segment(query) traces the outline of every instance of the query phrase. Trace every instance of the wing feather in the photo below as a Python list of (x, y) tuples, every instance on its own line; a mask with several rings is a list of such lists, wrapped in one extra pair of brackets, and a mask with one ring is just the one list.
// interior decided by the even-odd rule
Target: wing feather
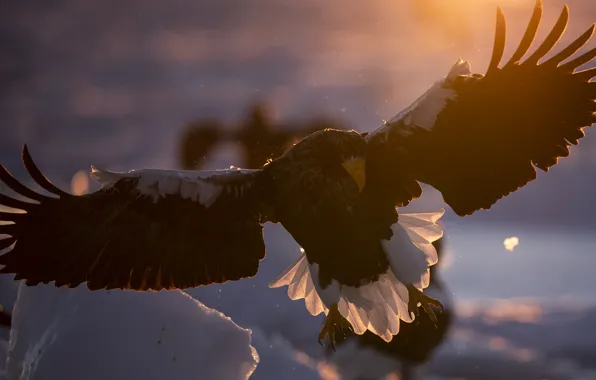
[(527, 52), (534, 40), (539, 27), (542, 15), (543, 9), (541, 1), (537, 0), (537, 3), (534, 9), (530, 22), (522, 39), (517, 49), (514, 53), (505, 67), (510, 66), (519, 62)]
[[(259, 205), (261, 171), (232, 170), (215, 172), (135, 171), (128, 173), (113, 173), (95, 170), (95, 174), (104, 182), (104, 187), (97, 192), (81, 196), (74, 196), (59, 189), (44, 176), (34, 163), (26, 147), (22, 150), (24, 165), (36, 183), (58, 197), (42, 195), (28, 188), (11, 175), (5, 167), (0, 167), (0, 180), (21, 196), (37, 202), (32, 203), (14, 199), (0, 194), (0, 205), (23, 210), (25, 213), (1, 211), (0, 220), (10, 223), (0, 225), (0, 235), (9, 235), (0, 241), (0, 249), (12, 247), (0, 257), (1, 273), (13, 273), (29, 285), (54, 282), (56, 286), (75, 287), (85, 282), (90, 290), (119, 288), (140, 290), (181, 289), (253, 276), (257, 272), (259, 261), (265, 254)], [(212, 193), (209, 202), (201, 202), (203, 194), (182, 196), (183, 185), (195, 181), (199, 192), (208, 191)]]
[(550, 32), (543, 42), (529, 58), (525, 62), (533, 65), (537, 64), (539, 60), (549, 53), (561, 38), (567, 26), (569, 18), (569, 9), (567, 5), (565, 5), (555, 25)]
[(392, 189), (395, 201), (404, 203), (403, 189), (415, 180), (430, 184), (441, 192), (445, 201), (459, 216), (468, 215), (480, 209), (488, 209), (499, 199), (523, 186), (537, 177), (535, 167), (547, 172), (561, 158), (569, 155), (569, 146), (577, 144), (584, 135), (583, 129), (596, 121), (596, 83), (590, 81), (596, 74), (596, 67), (577, 72), (577, 68), (596, 58), (596, 47), (561, 64), (585, 46), (594, 32), (594, 25), (554, 56), (542, 63), (537, 63), (555, 47), (565, 29), (569, 16), (565, 6), (554, 27), (535, 52), (526, 61), (522, 60), (534, 41), (542, 13), (542, 2), (538, 0), (525, 34), (511, 59), (503, 67), (499, 67), (504, 51), (506, 35), (505, 17), (498, 9), (493, 53), (486, 75), (467, 73), (454, 75), (467, 67), (467, 62), (458, 62), (446, 78), (434, 86), (445, 93), (445, 106), (437, 112), (431, 105), (419, 104), (418, 109), (425, 109), (433, 113), (436, 121), (432, 126), (420, 125), (406, 112), (398, 114), (399, 117), (366, 137), (370, 144), (375, 144), (370, 166), (392, 178), (379, 181), (383, 189)]
[(498, 70), (498, 66), (504, 54), (506, 41), (506, 22), (505, 17), (501, 9), (497, 7), (497, 20), (495, 37), (493, 51), (490, 63), (487, 72), (487, 74), (491, 73)]
[[(582, 81), (589, 82), (592, 78), (596, 77), (596, 68), (590, 68), (592, 69), (587, 69), (582, 71), (576, 72), (575, 71), (575, 76), (576, 76)], [(596, 91), (592, 91), (595, 93), (595, 98), (596, 96)]]
[[(560, 52), (554, 56), (541, 64), (546, 67), (551, 66), (556, 66), (560, 64), (560, 63), (574, 54), (582, 47), (588, 42), (594, 33), (596, 25), (592, 25), (590, 28)], [(547, 54), (550, 50), (544, 53)]]
[(583, 65), (593, 60), (596, 56), (596, 48), (594, 48), (589, 51), (574, 59), (560, 66), (559, 69), (565, 72), (570, 73), (574, 72), (578, 67)]
[(71, 195), (63, 191), (50, 182), (42, 173), (32, 159), (27, 146), (25, 144), (22, 153), (22, 160), (25, 167), (28, 172), (35, 182), (41, 186), (42, 188), (51, 193), (60, 196), (67, 196)]

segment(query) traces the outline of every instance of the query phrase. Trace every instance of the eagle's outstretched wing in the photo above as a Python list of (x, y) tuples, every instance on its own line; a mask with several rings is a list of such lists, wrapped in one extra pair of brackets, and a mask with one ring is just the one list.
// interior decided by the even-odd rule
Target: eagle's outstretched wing
[(568, 22), (569, 12), (566, 5), (549, 35), (529, 57), (523, 60), (535, 37), (542, 14), (542, 3), (538, 0), (528, 27), (516, 51), (506, 64), (499, 66), (504, 52), (506, 31), (504, 14), (498, 9), (493, 55), (485, 75), (471, 73), (468, 62), (458, 61), (447, 77), (437, 83), (413, 104), (384, 125), (367, 136), (370, 145), (374, 145), (368, 166), (390, 178), (381, 185), (394, 186), (396, 204), (407, 203), (418, 191), (410, 191), (404, 196), (404, 189), (419, 189), (416, 180), (430, 184), (442, 193), (445, 201), (459, 216), (467, 215), (477, 210), (490, 208), (497, 200), (521, 187), (536, 178), (535, 166), (545, 171), (557, 163), (558, 158), (568, 156), (570, 144), (576, 145), (584, 135), (582, 128), (596, 122), (596, 83), (589, 82), (596, 74), (596, 68), (579, 71), (575, 70), (596, 57), (596, 49), (590, 50), (573, 59), (564, 62), (586, 44), (594, 32), (594, 25), (572, 43), (550, 58), (543, 60), (544, 56), (551, 51), (562, 35)]
[(55, 285), (74, 287), (86, 281), (89, 290), (114, 288), (144, 290), (153, 289), (186, 288), (254, 276), (265, 253), (261, 222), (265, 222), (260, 209), (261, 171), (232, 169), (220, 171), (188, 172), (157, 170), (142, 170), (125, 173), (115, 173), (94, 169), (92, 175), (104, 185), (100, 191), (77, 197), (61, 190), (47, 180), (33, 162), (25, 146), (23, 153), (23, 163), (37, 184), (55, 196), (41, 195), (18, 182), (4, 167), (0, 166), (0, 178), (11, 190), (35, 202), (24, 201), (0, 194), (0, 205), (27, 212), (0, 211), (0, 220), (10, 224), (0, 224), (0, 235), (6, 235), (0, 242), (0, 250), (10, 247), (9, 251), (0, 257), (0, 264), (5, 266), (0, 273), (15, 273), (17, 279), (25, 279), (28, 285), (55, 281)]

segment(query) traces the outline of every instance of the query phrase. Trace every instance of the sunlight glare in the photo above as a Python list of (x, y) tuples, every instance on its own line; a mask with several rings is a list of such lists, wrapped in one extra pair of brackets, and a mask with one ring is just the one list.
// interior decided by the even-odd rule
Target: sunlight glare
[(516, 246), (517, 247), (519, 244), (519, 238), (514, 236), (512, 237), (506, 238), (503, 242), (504, 245), (506, 250), (510, 252), (512, 252)]

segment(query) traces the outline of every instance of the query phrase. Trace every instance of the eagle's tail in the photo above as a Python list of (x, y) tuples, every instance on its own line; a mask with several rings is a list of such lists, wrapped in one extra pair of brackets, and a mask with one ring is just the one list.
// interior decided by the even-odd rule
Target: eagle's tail
[[(408, 311), (409, 293), (406, 285), (412, 285), (421, 290), (428, 286), (430, 277), (429, 267), (437, 263), (438, 259), (436, 250), (432, 243), (440, 238), (443, 233), (441, 226), (436, 222), (444, 213), (444, 209), (439, 212), (425, 213), (399, 213), (399, 222), (392, 226), (394, 235), (391, 239), (382, 243), (391, 264), (387, 272), (379, 276), (379, 280), (360, 287), (341, 286), (338, 308), (340, 312), (350, 323), (357, 334), (363, 334), (367, 329), (389, 342), (399, 331), (400, 320), (411, 323), (415, 317)], [(304, 253), (270, 285), (271, 289), (288, 285), (288, 296), (293, 300), (304, 298), (307, 310), (313, 315), (328, 313), (328, 308), (321, 299), (315, 288), (307, 259)]]
[(315, 288), (310, 271), (310, 267), (303, 249), (301, 249), (302, 253), (298, 259), (291, 265), (279, 276), (275, 280), (269, 284), (269, 288), (275, 288), (288, 286), (288, 295), (291, 300), (305, 299), (305, 305), (310, 314), (315, 316), (323, 312), (327, 314), (329, 309), (324, 305)]
[(430, 280), (430, 274), (429, 267), (435, 265), (438, 261), (437, 251), (432, 243), (441, 238), (443, 234), (443, 229), (437, 222), (444, 214), (445, 210), (442, 209), (438, 212), (416, 213), (399, 213), (399, 221), (391, 227), (393, 235), (389, 240), (382, 240), (381, 243), (389, 261), (393, 273), (398, 280), (406, 284), (411, 284), (420, 290), (427, 288)]

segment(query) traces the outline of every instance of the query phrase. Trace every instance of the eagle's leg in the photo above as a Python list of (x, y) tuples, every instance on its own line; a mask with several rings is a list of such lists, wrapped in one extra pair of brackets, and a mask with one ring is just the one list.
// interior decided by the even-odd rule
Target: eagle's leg
[(319, 334), (318, 341), (322, 346), (322, 341), (327, 337), (330, 345), (335, 352), (335, 336), (338, 327), (341, 332), (343, 332), (346, 330), (352, 330), (352, 326), (341, 314), (338, 309), (337, 304), (334, 304), (329, 310), (324, 324)]
[(419, 303), (433, 323), (435, 327), (438, 327), (438, 320), (436, 316), (435, 312), (431, 306), (434, 306), (442, 311), (443, 307), (439, 300), (437, 300), (425, 294), (414, 286), (410, 284), (411, 285), (406, 285), (409, 293), (409, 299), (408, 306), (409, 312), (414, 312), (415, 315), (418, 315), (418, 305)]

